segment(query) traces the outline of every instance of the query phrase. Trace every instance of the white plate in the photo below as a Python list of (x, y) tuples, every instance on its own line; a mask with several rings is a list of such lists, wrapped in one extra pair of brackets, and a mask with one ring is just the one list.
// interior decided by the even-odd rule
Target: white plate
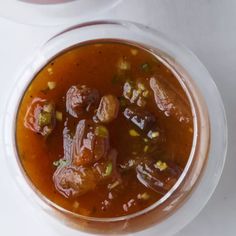
[(67, 24), (81, 20), (87, 17), (91, 17), (96, 14), (103, 11), (108, 10), (117, 5), (122, 0), (7, 0), (0, 4), (0, 16), (13, 20), (17, 22), (25, 24), (38, 25), (56, 25)]

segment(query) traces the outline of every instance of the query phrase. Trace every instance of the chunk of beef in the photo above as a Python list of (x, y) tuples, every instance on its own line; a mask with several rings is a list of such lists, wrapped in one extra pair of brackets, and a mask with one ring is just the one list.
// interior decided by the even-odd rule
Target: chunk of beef
[(78, 86), (73, 86), (68, 89), (66, 96), (66, 108), (68, 113), (69, 111), (69, 114), (76, 118), (78, 118), (79, 114), (80, 114), (85, 111), (90, 111), (91, 107), (99, 102), (99, 94), (97, 90), (95, 89), (90, 88), (84, 85), (76, 85)]
[(41, 134), (43, 136), (48, 136), (53, 130), (56, 124), (55, 113), (55, 104), (44, 99), (39, 98), (35, 98), (30, 105), (27, 110), (26, 114), (24, 118), (24, 124), (26, 128), (30, 129), (34, 132)]
[(134, 107), (134, 106), (132, 107), (127, 107), (124, 111), (124, 113), (123, 113), (126, 118), (134, 124), (140, 129), (146, 132), (150, 131), (151, 128), (155, 125), (156, 121), (155, 116), (154, 116), (149, 112), (142, 109), (138, 107)]
[(77, 196), (83, 195), (84, 194), (89, 191), (93, 190), (96, 186), (97, 180), (95, 175), (92, 169), (91, 168), (87, 168), (83, 166), (76, 167), (74, 166), (66, 166), (62, 168), (59, 168), (54, 174), (54, 181), (56, 189), (62, 194), (66, 197)]
[(123, 90), (123, 95), (131, 104), (135, 104), (140, 107), (142, 107), (142, 108), (146, 106), (146, 100), (149, 95), (149, 90), (146, 88), (145, 83), (147, 83), (143, 80), (140, 80), (135, 83), (134, 81), (128, 81), (124, 83)]
[(150, 80), (150, 87), (152, 88), (156, 104), (159, 109), (164, 112), (166, 116), (174, 116), (181, 122), (189, 122), (191, 114), (189, 114), (189, 112), (187, 108), (187, 103), (186, 99), (179, 95), (172, 86), (165, 82), (163, 78), (159, 77), (158, 78), (154, 77), (153, 76)]
[(108, 155), (106, 160), (100, 161), (91, 166), (85, 166), (81, 165), (79, 166), (73, 165), (69, 165), (63, 166), (58, 168), (54, 174), (53, 178), (56, 189), (63, 195), (66, 197), (75, 197), (80, 196), (86, 193), (95, 189), (97, 185), (102, 183), (104, 181), (110, 179), (117, 179), (119, 178), (118, 174), (116, 170), (116, 159), (117, 153), (115, 150), (111, 150)]
[(119, 102), (117, 98), (113, 95), (104, 95), (101, 100), (97, 111), (96, 116), (100, 122), (104, 123), (108, 123), (112, 121), (117, 118), (119, 110)]
[(167, 162), (158, 161), (154, 161), (150, 159), (145, 159), (145, 160), (138, 164), (136, 168), (137, 177), (140, 182), (147, 187), (148, 187), (157, 192), (164, 195), (165, 194), (171, 189), (176, 182), (180, 176), (182, 172), (179, 166), (174, 163), (169, 161)]
[(106, 157), (108, 153), (110, 147), (109, 142), (109, 133), (106, 127), (94, 124), (92, 121), (85, 120), (81, 120), (78, 124), (76, 130), (75, 136), (74, 137), (72, 147), (72, 155), (73, 163), (78, 166), (81, 165), (88, 165), (94, 163), (99, 160)]

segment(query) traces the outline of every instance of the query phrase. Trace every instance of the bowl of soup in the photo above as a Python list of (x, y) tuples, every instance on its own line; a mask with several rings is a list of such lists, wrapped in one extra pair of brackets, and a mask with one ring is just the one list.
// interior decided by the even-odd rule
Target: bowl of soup
[(37, 54), (23, 71), (9, 101), (6, 123), (5, 138), (6, 154), (11, 163), (11, 168), (24, 184), (23, 191), (30, 197), (32, 202), (69, 227), (90, 233), (109, 234), (124, 234), (144, 231), (169, 235), (178, 231), (194, 217), (206, 203), (216, 187), (223, 167), (227, 142), (227, 132), (224, 111), (219, 94), (209, 74), (195, 56), (186, 49), (168, 39), (160, 33), (138, 24), (127, 22), (117, 22), (101, 21), (81, 24), (65, 30), (52, 38), (39, 48)]

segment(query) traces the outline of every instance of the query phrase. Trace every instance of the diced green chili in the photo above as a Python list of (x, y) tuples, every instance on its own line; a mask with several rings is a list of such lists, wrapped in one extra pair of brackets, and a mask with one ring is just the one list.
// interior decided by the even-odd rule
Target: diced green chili
[(140, 135), (136, 130), (132, 129), (130, 130), (129, 131), (130, 136), (135, 137), (141, 136)]
[(148, 193), (144, 192), (143, 194), (138, 194), (137, 198), (141, 200), (147, 200), (151, 197), (150, 196)]
[(111, 175), (113, 167), (112, 163), (110, 162), (107, 166), (104, 174), (103, 175), (104, 177), (109, 176)]
[(60, 167), (58, 166), (62, 167), (67, 165), (68, 164), (68, 160), (62, 158), (58, 160), (53, 162), (53, 165), (57, 167)]
[(56, 118), (58, 121), (62, 121), (63, 120), (63, 116), (62, 112), (56, 111)]
[(149, 92), (150, 91), (146, 90), (145, 91), (144, 90), (142, 94), (143, 96), (143, 97), (147, 98), (149, 96)]
[(149, 147), (148, 145), (145, 145), (144, 150), (145, 153), (148, 151)]
[(168, 168), (168, 164), (167, 166), (166, 162), (163, 162), (159, 160), (160, 161), (157, 161), (154, 165), (154, 167), (160, 170), (161, 171), (163, 171), (167, 169)]
[(141, 66), (141, 70), (146, 73), (150, 72), (151, 68), (150, 64), (146, 63), (143, 63)]
[(102, 125), (100, 125), (96, 127), (95, 130), (95, 135), (101, 137), (105, 138), (108, 137), (109, 133), (106, 127)]
[(52, 118), (52, 114), (50, 112), (42, 111), (39, 113), (38, 120), (38, 125), (41, 127), (43, 127), (51, 124)]

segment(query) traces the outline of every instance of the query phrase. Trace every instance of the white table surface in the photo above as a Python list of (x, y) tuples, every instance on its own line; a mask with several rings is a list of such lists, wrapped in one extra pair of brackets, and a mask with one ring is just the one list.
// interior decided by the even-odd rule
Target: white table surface
[[(115, 19), (126, 19), (146, 24), (163, 32), (172, 38), (183, 43), (195, 53), (207, 68), (214, 79), (222, 96), (226, 111), (229, 131), (229, 144), (227, 158), (222, 177), (218, 186), (213, 196), (204, 209), (194, 221), (177, 234), (179, 236), (208, 236), (212, 235), (219, 236), (232, 236), (236, 235), (236, 125), (236, 0), (180, 0), (176, 1), (172, 0), (125, 0), (119, 5), (110, 11), (94, 16), (94, 19), (110, 18)], [(0, 18), (0, 107), (0, 119), (4, 114), (4, 105), (14, 83), (17, 81), (16, 74), (38, 45), (42, 43), (56, 32), (60, 31), (64, 27), (43, 27), (27, 26), (19, 24)], [(47, 225), (40, 222), (10, 176), (9, 171), (4, 162), (3, 151), (0, 149), (0, 157), (1, 161), (0, 170), (0, 235), (5, 236), (16, 236), (20, 235), (29, 236), (38, 236), (45, 235), (50, 236), (59, 235), (54, 230)], [(4, 0), (0, 0), (0, 6), (4, 4)]]

